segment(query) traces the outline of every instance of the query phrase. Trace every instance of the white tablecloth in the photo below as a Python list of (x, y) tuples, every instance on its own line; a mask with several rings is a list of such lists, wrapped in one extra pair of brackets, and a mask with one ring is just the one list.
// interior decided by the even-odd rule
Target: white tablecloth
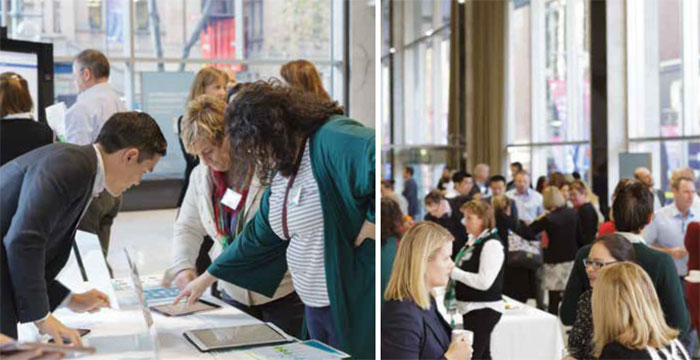
[[(514, 305), (515, 309), (505, 310), (499, 322), (494, 329), (491, 338), (491, 352), (493, 360), (560, 360), (563, 356), (564, 345), (562, 329), (558, 318), (548, 313), (505, 297), (508, 304)], [(438, 294), (438, 306), (441, 312), (449, 322), (442, 300), (443, 294)], [(462, 316), (454, 316), (456, 328), (462, 328)]]

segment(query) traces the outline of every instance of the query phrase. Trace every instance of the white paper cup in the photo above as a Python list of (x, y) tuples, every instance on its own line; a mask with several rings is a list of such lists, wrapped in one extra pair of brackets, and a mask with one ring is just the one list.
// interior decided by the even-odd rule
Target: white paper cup
[(700, 278), (700, 270), (690, 270), (688, 276), (692, 278)]
[(458, 329), (453, 329), (452, 332), (452, 341), (454, 341), (458, 336), (465, 335), (466, 339), (469, 344), (473, 344), (473, 332), (468, 330)]

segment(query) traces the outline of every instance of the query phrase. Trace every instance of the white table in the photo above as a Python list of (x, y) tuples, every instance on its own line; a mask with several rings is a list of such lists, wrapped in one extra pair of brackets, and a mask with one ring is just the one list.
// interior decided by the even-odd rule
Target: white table
[[(66, 308), (58, 308), (54, 314), (63, 324), (72, 328), (86, 328), (92, 331), (83, 338), (85, 344), (97, 348), (97, 354), (81, 358), (100, 359), (215, 359), (215, 353), (201, 353), (181, 334), (187, 330), (261, 323), (259, 320), (211, 296), (206, 296), (202, 298), (222, 306), (218, 309), (181, 317), (169, 317), (153, 312), (154, 327), (149, 330), (133, 290), (113, 291), (111, 280), (109, 280), (97, 237), (91, 234), (80, 233), (76, 236), (86, 268), (90, 269), (88, 274), (90, 282), (83, 282), (74, 255), (69, 261), (59, 275), (59, 280), (75, 292), (80, 292), (93, 288), (97, 288), (109, 294), (113, 303), (116, 298), (120, 306), (109, 309), (103, 309), (96, 313), (75, 313)], [(19, 341), (35, 341), (48, 338), (39, 336), (33, 324), (22, 324), (19, 328)]]
[[(507, 297), (504, 297), (508, 303), (514, 305), (518, 309), (505, 310), (499, 322), (492, 333), (491, 340), (491, 352), (493, 360), (558, 360), (562, 359), (564, 344), (561, 324), (556, 316), (516, 301)], [(444, 294), (438, 293), (437, 303), (440, 311), (449, 322), (443, 303)], [(455, 316), (455, 327), (462, 328), (462, 316)]]

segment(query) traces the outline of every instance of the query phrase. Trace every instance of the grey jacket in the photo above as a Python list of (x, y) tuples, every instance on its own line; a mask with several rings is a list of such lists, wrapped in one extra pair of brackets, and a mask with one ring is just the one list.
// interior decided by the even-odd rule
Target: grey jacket
[(3, 333), (12, 335), (16, 333), (16, 323), (34, 321), (43, 317), (51, 310), (58, 306), (69, 293), (68, 289), (54, 279), (68, 260), (78, 223), (91, 199), (93, 186), (96, 177), (97, 157), (92, 145), (81, 146), (57, 143), (47, 145), (27, 153), (0, 167), (0, 224), (2, 231), (2, 245), (0, 249), (0, 300), (1, 305), (0, 321)]

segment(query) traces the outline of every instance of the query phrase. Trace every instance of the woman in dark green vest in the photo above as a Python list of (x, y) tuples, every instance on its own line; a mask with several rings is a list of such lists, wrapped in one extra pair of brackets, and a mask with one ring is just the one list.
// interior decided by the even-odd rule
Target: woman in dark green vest
[(268, 296), (273, 294), (284, 274), (289, 267), (295, 289), (305, 305), (305, 321), (310, 337), (337, 347), (356, 358), (374, 358), (375, 247), (374, 240), (375, 202), (375, 132), (342, 115), (344, 110), (336, 103), (274, 81), (251, 83), (234, 98), (226, 110), (227, 133), (234, 159), (255, 162), (261, 183), (269, 186), (262, 199), (258, 213), (242, 232), (213, 263), (205, 273), (187, 286), (176, 301), (186, 296), (191, 304), (218, 278)]

